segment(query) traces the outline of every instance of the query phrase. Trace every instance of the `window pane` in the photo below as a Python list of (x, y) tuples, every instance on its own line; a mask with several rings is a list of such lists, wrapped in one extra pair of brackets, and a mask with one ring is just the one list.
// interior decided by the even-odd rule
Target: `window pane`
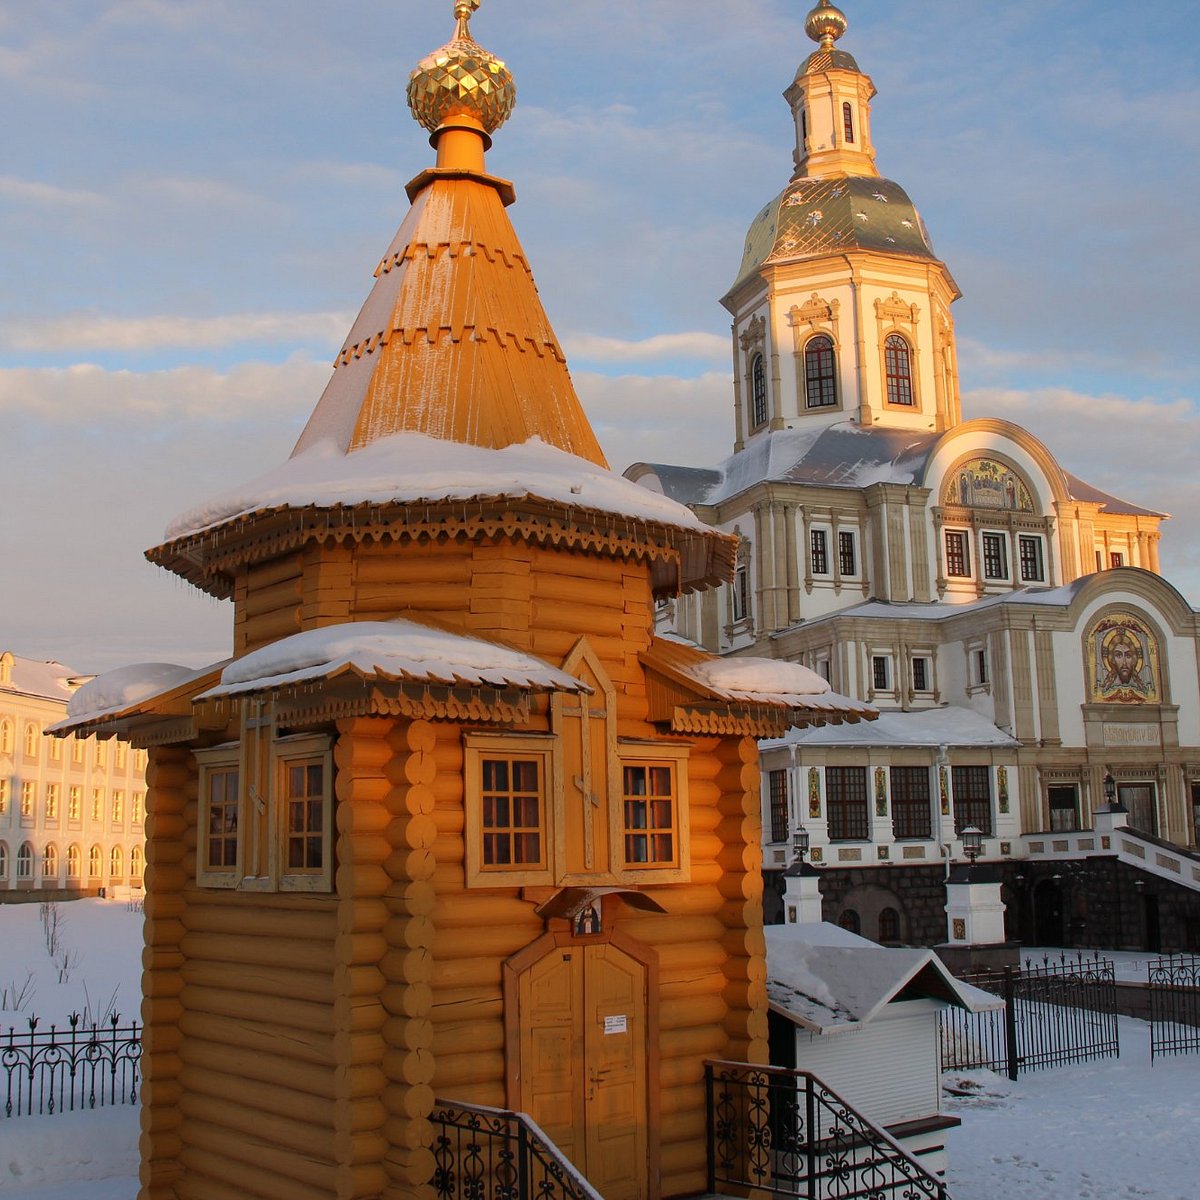
[(674, 768), (669, 765), (626, 765), (622, 771), (625, 790), (623, 808), (625, 857), (626, 865), (673, 865), (675, 860), (675, 821), (676, 801), (674, 785)]
[(869, 832), (869, 815), (867, 801), (866, 769), (858, 767), (827, 767), (825, 773), (830, 840), (866, 840)]
[(989, 766), (967, 767), (954, 766), (952, 770), (952, 780), (955, 834), (960, 834), (963, 829), (973, 825), (990, 837), (992, 830), (991, 773)]
[(481, 846), (483, 866), (540, 865), (542, 861), (542, 811), (539, 760), (527, 758), (499, 758), (482, 760), (481, 814), (483, 830)]

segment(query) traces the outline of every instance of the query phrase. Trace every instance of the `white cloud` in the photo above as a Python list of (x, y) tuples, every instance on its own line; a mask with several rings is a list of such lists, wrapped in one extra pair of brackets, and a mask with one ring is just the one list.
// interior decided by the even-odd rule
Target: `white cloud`
[(569, 357), (596, 362), (623, 363), (685, 358), (713, 362), (729, 360), (730, 350), (727, 339), (706, 332), (693, 331), (673, 334), (661, 334), (642, 339), (629, 340), (583, 333), (563, 337), (564, 348)]
[(105, 204), (105, 197), (95, 192), (82, 189), (74, 189), (9, 175), (1, 175), (0, 180), (0, 198), (20, 203), (45, 207), (90, 207)]
[(137, 435), (168, 441), (173, 433), (167, 422), (178, 422), (181, 433), (185, 422), (207, 425), (260, 424), (266, 419), (304, 421), (328, 381), (331, 366), (297, 356), (283, 364), (245, 363), (223, 372), (208, 368), (188, 366), (149, 372), (111, 371), (90, 363), (61, 368), (17, 368), (0, 370), (0, 412), (60, 436), (64, 426), (73, 437), (75, 428), (102, 423), (120, 425), (125, 437), (133, 426)]
[(15, 350), (41, 352), (148, 351), (166, 348), (189, 349), (214, 349), (241, 343), (278, 343), (318, 341), (328, 343), (332, 351), (340, 344), (353, 320), (353, 312), (310, 312), (306, 313), (250, 313), (205, 317), (170, 315), (142, 317), (121, 317), (92, 314), (74, 314), (38, 321), (15, 321), (0, 330), (0, 345)]

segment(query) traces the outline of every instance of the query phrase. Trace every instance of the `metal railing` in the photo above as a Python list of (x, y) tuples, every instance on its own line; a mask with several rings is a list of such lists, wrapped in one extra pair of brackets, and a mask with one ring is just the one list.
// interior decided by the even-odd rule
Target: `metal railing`
[(127, 1027), (119, 1027), (120, 1014), (113, 1014), (106, 1026), (93, 1025), (82, 1028), (79, 1014), (71, 1014), (68, 1030), (38, 1031), (38, 1017), (28, 1018), (28, 1031), (18, 1034), (14, 1028), (0, 1036), (0, 1067), (5, 1083), (4, 1117), (43, 1115), (137, 1102), (140, 1080), (141, 1031), (135, 1022)]
[(438, 1200), (603, 1200), (527, 1114), (437, 1099), (431, 1119), (434, 1130), (433, 1152), (436, 1166), (431, 1183)]
[(1200, 1052), (1200, 955), (1188, 954), (1161, 957), (1148, 963), (1151, 1052), (1151, 1062), (1161, 1056)]
[(1014, 1081), (1021, 1072), (1119, 1055), (1116, 988), (1113, 961), (1098, 957), (1088, 959), (1079, 954), (1073, 960), (1062, 955), (1056, 964), (1045, 957), (1040, 967), (1027, 960), (1022, 967), (965, 975), (964, 981), (1000, 997), (1006, 1002), (1003, 1011), (974, 1013), (955, 1008), (944, 1009), (940, 1021), (943, 1070), (985, 1068), (1005, 1073)]
[(944, 1183), (925, 1169), (893, 1139), (807, 1071), (714, 1061), (705, 1064), (708, 1135), (708, 1192), (759, 1191), (808, 1200), (948, 1200)]

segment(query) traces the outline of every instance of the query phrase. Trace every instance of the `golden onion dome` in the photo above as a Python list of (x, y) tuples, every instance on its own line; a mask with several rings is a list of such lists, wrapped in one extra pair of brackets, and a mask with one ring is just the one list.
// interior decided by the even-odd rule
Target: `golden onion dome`
[(848, 21), (845, 15), (828, 0), (820, 0), (817, 6), (808, 14), (805, 24), (806, 33), (811, 39), (820, 43), (825, 50), (831, 49), (834, 42), (844, 35), (848, 26)]
[(516, 88), (512, 73), (505, 64), (474, 41), (469, 30), (470, 15), (479, 7), (480, 0), (457, 0), (453, 8), (458, 27), (451, 41), (422, 60), (410, 75), (407, 93), (409, 106), (417, 122), (432, 133), (457, 117), (473, 117), (489, 135), (510, 116), (516, 101)]

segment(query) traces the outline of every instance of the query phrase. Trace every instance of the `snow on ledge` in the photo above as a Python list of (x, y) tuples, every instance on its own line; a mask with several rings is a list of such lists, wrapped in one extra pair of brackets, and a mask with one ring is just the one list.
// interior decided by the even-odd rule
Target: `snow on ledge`
[(696, 664), (690, 668), (690, 674), (712, 689), (748, 694), (787, 696), (804, 696), (825, 695), (831, 691), (830, 684), (815, 672), (799, 663), (753, 657), (735, 657)]
[(310, 630), (284, 638), (228, 664), (218, 685), (197, 698), (212, 699), (287, 686), (351, 670), (365, 677), (418, 680), (440, 684), (527, 688), (574, 692), (590, 691), (586, 684), (537, 657), (484, 640), (452, 633), (403, 619), (386, 622), (354, 622)]
[(193, 536), (232, 519), (275, 508), (325, 508), (370, 504), (464, 501), (487, 498), (537, 499), (705, 533), (713, 531), (682, 504), (646, 489), (595, 464), (535, 439), (497, 449), (462, 444), (404, 431), (345, 454), (331, 441), (323, 441), (244, 485), (218, 495), (176, 518), (165, 530), (166, 542)]

